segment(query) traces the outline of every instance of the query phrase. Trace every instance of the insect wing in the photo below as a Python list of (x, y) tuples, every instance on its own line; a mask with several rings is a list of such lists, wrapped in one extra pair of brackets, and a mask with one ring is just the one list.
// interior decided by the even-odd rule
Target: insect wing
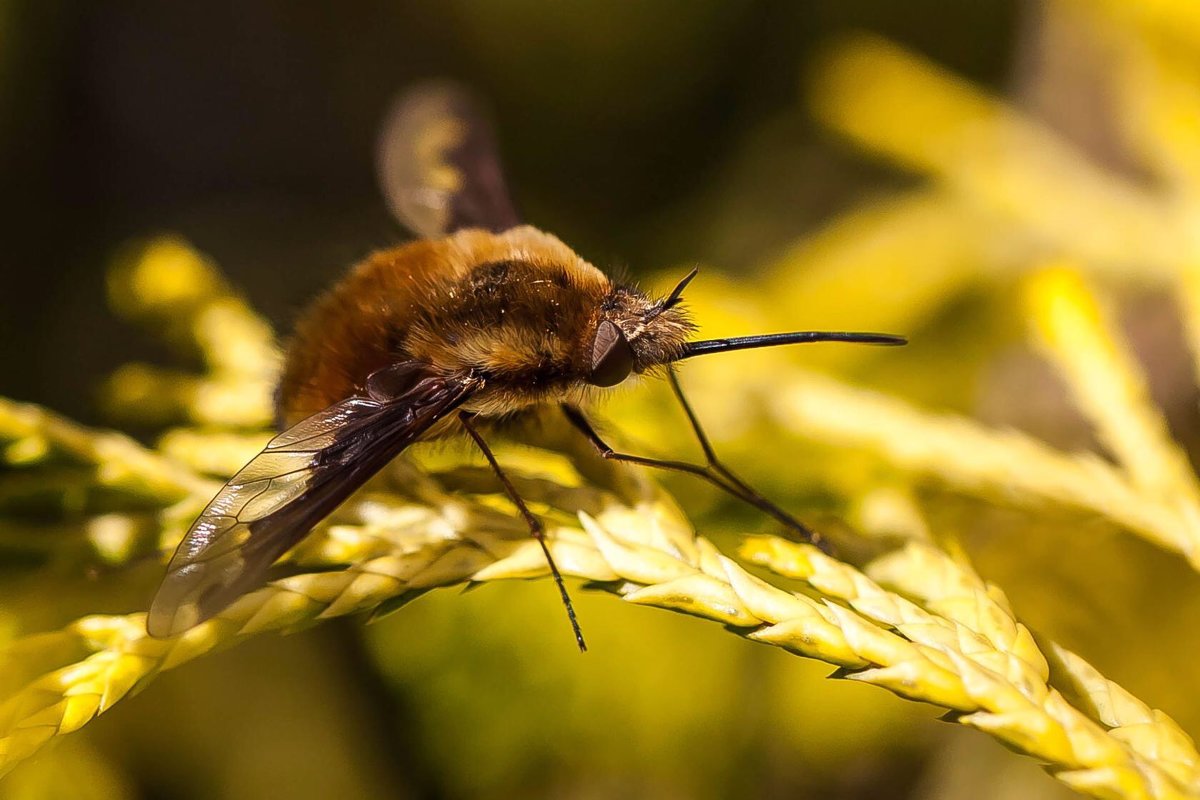
[(278, 435), (219, 491), (190, 529), (168, 565), (167, 574), (152, 603), (147, 622), (147, 632), (156, 637), (175, 635), (209, 618), (263, 581), (271, 564), (396, 455), (464, 401), (474, 387), (469, 383), (427, 376), (395, 399), (352, 397), (315, 414)]
[(478, 227), (499, 232), (520, 224), (503, 179), (493, 130), (469, 92), (453, 83), (424, 84), (399, 96), (383, 124), (377, 150), (377, 166), (380, 183), (394, 217), (423, 238), (439, 238), (463, 228)]

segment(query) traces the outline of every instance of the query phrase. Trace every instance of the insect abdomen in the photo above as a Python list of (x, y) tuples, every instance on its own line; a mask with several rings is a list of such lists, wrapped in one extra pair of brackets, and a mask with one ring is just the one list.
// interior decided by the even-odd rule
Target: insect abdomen
[(283, 428), (350, 396), (361, 394), (369, 374), (404, 358), (398, 351), (405, 339), (415, 305), (420, 303), (438, 280), (435, 269), (439, 262), (436, 242), (420, 241), (398, 248), (377, 252), (354, 268), (349, 275), (318, 299), (298, 321), (287, 355), (277, 398), (277, 415)]

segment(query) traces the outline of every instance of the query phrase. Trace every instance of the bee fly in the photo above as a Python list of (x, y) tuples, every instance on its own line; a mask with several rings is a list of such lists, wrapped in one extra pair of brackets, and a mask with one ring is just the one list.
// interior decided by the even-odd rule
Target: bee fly
[[(874, 333), (800, 332), (694, 341), (695, 327), (679, 304), (693, 271), (664, 299), (652, 299), (633, 287), (616, 283), (553, 236), (520, 222), (505, 188), (491, 130), (468, 94), (451, 85), (435, 84), (412, 91), (397, 102), (384, 127), (379, 146), (379, 175), (393, 214), (421, 239), (368, 257), (314, 304), (296, 326), (277, 396), (278, 435), (219, 491), (191, 527), (170, 562), (147, 618), (148, 633), (158, 637), (175, 635), (211, 617), (266, 579), (269, 567), (374, 474), (413, 442), (464, 434), (477, 445), (544, 552), (581, 651), (586, 648), (571, 602), (544, 538), (542, 523), (530, 512), (490, 450), (481, 432), (508, 418), (554, 404), (604, 458), (691, 473), (768, 514), (806, 541), (820, 542), (818, 536), (722, 466), (681, 391), (670, 365), (701, 354), (806, 342), (835, 341), (903, 345), (902, 337)], [(595, 391), (662, 367), (707, 458), (704, 466), (614, 452), (589, 425), (581, 406)]]

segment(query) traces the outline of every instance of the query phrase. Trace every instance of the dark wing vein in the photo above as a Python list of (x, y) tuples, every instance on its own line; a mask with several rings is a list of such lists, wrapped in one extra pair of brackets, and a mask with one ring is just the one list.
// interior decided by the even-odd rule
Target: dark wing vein
[(307, 534), (321, 520), (392, 459), (467, 398), (475, 386), (471, 381), (426, 376), (395, 399), (352, 397), (315, 414), (276, 436), (218, 492), (189, 530), (167, 567), (167, 574), (151, 606), (146, 627), (152, 636), (172, 636), (208, 619), (263, 581), (271, 564)]

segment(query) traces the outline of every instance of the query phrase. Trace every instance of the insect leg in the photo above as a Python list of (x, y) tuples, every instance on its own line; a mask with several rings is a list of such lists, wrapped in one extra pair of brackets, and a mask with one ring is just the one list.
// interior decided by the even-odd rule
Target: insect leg
[(673, 393), (688, 419), (689, 423), (704, 454), (708, 466), (744, 493), (752, 505), (764, 511), (794, 530), (803, 538), (824, 550), (829, 551), (829, 546), (820, 534), (808, 527), (780, 508), (736, 475), (721, 462), (691, 405), (684, 394), (676, 372), (673, 368), (668, 367), (668, 379)]
[[(569, 421), (589, 440), (603, 458), (654, 468), (691, 474), (703, 479), (732, 496), (762, 511), (793, 531), (805, 541), (811, 542), (823, 548), (828, 547), (819, 535), (755, 491), (722, 466), (712, 453), (711, 447), (701, 431), (697, 432), (709, 462), (705, 467), (685, 462), (652, 458), (617, 452), (598, 435), (578, 408), (564, 404), (562, 408)], [(695, 418), (689, 413), (689, 419)]]
[(545, 533), (543, 524), (528, 508), (520, 496), (471, 420), (472, 414), (460, 411), (458, 416), (465, 430), (482, 452), (507, 494), (529, 526), (531, 534), (538, 542), (542, 549), (559, 592), (577, 642), (581, 652), (585, 652), (587, 647), (571, 601), (562, 577), (545, 540)]
[(562, 404), (562, 409), (570, 422), (595, 448), (603, 458), (637, 465), (686, 473), (694, 475), (712, 483), (725, 491), (738, 494), (736, 488), (705, 467), (685, 462), (658, 459), (617, 452), (601, 438), (578, 408), (572, 405)]

